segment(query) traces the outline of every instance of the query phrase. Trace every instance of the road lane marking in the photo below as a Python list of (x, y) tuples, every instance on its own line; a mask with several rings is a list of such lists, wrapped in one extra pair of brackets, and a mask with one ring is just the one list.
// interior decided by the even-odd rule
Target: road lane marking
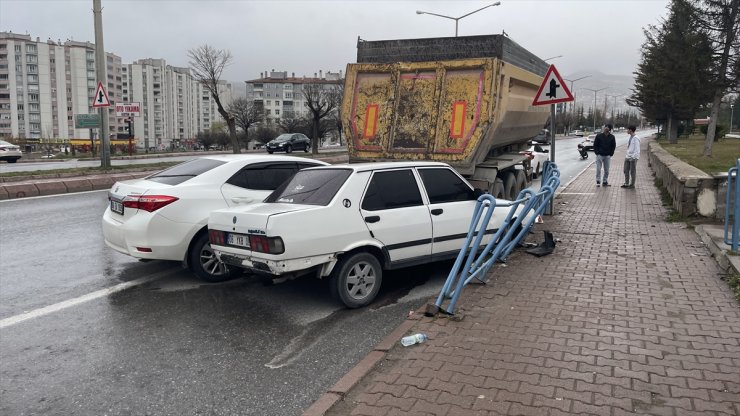
[(30, 319), (36, 318), (51, 314), (93, 300), (103, 297), (140, 285), (150, 282), (175, 272), (178, 270), (166, 270), (146, 277), (126, 282), (107, 288), (95, 291), (85, 295), (37, 309), (24, 313), (0, 320), (0, 329), (8, 327)]

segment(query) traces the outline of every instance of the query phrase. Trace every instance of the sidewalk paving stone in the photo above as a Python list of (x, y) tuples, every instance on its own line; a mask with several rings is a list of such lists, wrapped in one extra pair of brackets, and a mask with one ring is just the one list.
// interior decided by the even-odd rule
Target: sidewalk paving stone
[[(470, 285), (464, 289), (454, 320), (443, 316), (416, 318), (406, 333), (423, 332), (430, 336), (426, 343), (405, 348), (396, 343), (370, 372), (328, 410), (327, 415), (421, 414), (426, 415), (536, 415), (583, 414), (606, 415), (646, 414), (657, 415), (739, 415), (740, 403), (740, 307), (722, 278), (724, 272), (695, 231), (685, 224), (666, 222), (668, 211), (661, 202), (646, 156), (639, 160), (635, 189), (593, 186), (593, 165), (558, 194), (554, 204), (555, 215), (547, 217), (528, 238), (536, 242), (544, 230), (552, 231), (558, 242), (552, 255), (536, 258), (522, 252), (514, 252), (505, 264), (494, 265), (486, 285)], [(623, 147), (617, 149), (610, 174), (616, 184), (622, 177)]]

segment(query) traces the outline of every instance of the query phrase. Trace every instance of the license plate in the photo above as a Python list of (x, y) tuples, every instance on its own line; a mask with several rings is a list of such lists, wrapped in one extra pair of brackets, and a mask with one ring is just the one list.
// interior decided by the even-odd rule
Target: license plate
[(239, 234), (228, 234), (227, 239), (227, 243), (230, 245), (238, 246), (248, 248), (250, 247), (249, 242), (248, 236), (247, 235)]
[(124, 211), (124, 207), (121, 201), (112, 200), (111, 199), (110, 204), (111, 211), (121, 215), (123, 215)]

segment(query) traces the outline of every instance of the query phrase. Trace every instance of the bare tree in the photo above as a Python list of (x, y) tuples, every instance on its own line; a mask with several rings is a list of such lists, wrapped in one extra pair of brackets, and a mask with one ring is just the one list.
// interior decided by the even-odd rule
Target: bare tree
[(298, 132), (302, 131), (305, 124), (307, 120), (299, 115), (296, 111), (292, 110), (284, 111), (282, 118), (278, 119), (277, 122), (278, 127), (286, 133), (291, 133)]
[(247, 144), (249, 140), (248, 134), (250, 126), (263, 120), (264, 114), (264, 110), (262, 105), (257, 104), (253, 101), (246, 98), (241, 97), (234, 100), (229, 107), (229, 113), (234, 117), (236, 125), (240, 127), (244, 132), (246, 140), (245, 139), (245, 144)]
[(308, 83), (303, 85), (302, 92), (308, 108), (311, 113), (312, 135), (312, 152), (314, 155), (318, 154), (319, 141), (320, 137), (319, 133), (320, 129), (321, 120), (337, 109), (341, 101), (341, 96), (340, 89), (336, 84), (322, 83)]
[(220, 79), (224, 69), (232, 62), (232, 56), (230, 50), (218, 50), (208, 45), (203, 45), (199, 47), (188, 51), (188, 55), (190, 59), (190, 68), (195, 79), (209, 92), (216, 103), (219, 114), (223, 117), (227, 124), (233, 149), (233, 153), (240, 153), (240, 148), (236, 134), (236, 124), (235, 117), (228, 112), (222, 104), (218, 88)]

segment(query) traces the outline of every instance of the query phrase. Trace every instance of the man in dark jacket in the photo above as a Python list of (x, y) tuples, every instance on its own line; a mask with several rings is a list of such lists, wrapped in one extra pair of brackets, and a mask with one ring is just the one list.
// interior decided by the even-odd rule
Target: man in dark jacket
[[(597, 134), (594, 140), (593, 148), (596, 156), (596, 186), (610, 186), (608, 180), (610, 165), (610, 160), (614, 153), (616, 146), (616, 141), (614, 135), (611, 134), (612, 128), (612, 124), (606, 124), (603, 129), (602, 133)], [(603, 180), (602, 177), (602, 165), (603, 167)]]

